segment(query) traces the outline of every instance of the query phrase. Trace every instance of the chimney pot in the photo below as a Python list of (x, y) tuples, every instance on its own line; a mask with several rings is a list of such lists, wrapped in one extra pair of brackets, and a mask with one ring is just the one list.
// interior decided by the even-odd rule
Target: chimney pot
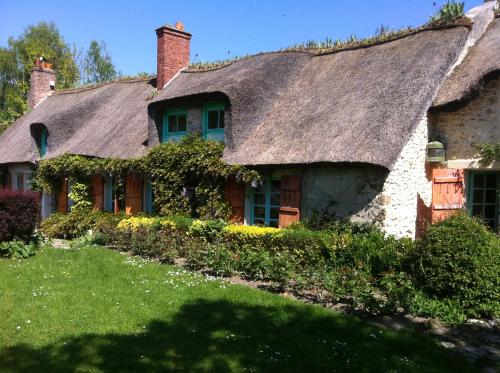
[(183, 23), (178, 21), (178, 22), (175, 23), (175, 28), (180, 31), (185, 31), (185, 28)]

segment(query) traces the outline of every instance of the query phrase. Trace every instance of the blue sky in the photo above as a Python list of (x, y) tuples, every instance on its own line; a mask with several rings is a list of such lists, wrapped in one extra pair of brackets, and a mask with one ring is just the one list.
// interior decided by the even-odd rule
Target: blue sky
[[(86, 49), (92, 39), (102, 40), (106, 43), (115, 64), (122, 73), (131, 75), (144, 71), (154, 73), (156, 69), (156, 38), (154, 29), (163, 24), (172, 24), (178, 20), (184, 23), (187, 31), (193, 34), (191, 45), (191, 59), (207, 61), (235, 56), (279, 49), (301, 41), (316, 40), (344, 38), (352, 34), (362, 37), (370, 35), (382, 24), (395, 28), (421, 25), (445, 0), (329, 0), (204, 0), (182, 1), (178, 0), (130, 1), (98, 0), (35, 0), (0, 0), (0, 46), (5, 46), (9, 36), (18, 36), (26, 25), (35, 24), (40, 21), (54, 21), (67, 42)], [(466, 11), (484, 2), (482, 0), (466, 0)]]

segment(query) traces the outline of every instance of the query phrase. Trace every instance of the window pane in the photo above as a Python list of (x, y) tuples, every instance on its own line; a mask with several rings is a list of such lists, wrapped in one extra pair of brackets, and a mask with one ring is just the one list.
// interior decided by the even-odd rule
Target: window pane
[(494, 174), (487, 174), (486, 177), (486, 187), (489, 188), (496, 188), (496, 175)]
[(265, 219), (265, 207), (254, 206), (254, 218), (257, 219)]
[(276, 193), (272, 193), (270, 202), (271, 206), (280, 206), (280, 194)]
[(171, 116), (168, 116), (168, 133), (177, 132), (177, 116), (173, 115), (169, 115)]
[(495, 217), (495, 205), (486, 205), (484, 208), (484, 217), (487, 219), (494, 219)]
[(210, 129), (217, 129), (218, 127), (218, 111), (208, 111), (208, 119), (207, 128)]
[(265, 195), (262, 193), (254, 193), (254, 204), (259, 205), (265, 205)]
[(280, 187), (281, 183), (280, 180), (275, 180), (271, 181), (271, 193), (279, 193), (280, 191)]
[(273, 219), (278, 219), (279, 217), (279, 207), (274, 207), (276, 208), (271, 208), (270, 213), (270, 218)]
[(486, 190), (485, 193), (485, 203), (495, 203), (496, 201), (496, 199), (497, 191), (492, 189), (493, 190)]
[(184, 114), (180, 114), (182, 115), (179, 115), (177, 120), (178, 122), (178, 131), (181, 132), (186, 132), (187, 122), (187, 116)]
[(482, 216), (483, 212), (483, 206), (481, 205), (475, 205), (473, 206), (473, 210), (472, 212), (473, 216)]
[(223, 128), (225, 127), (224, 110), (220, 110), (222, 111), (219, 111), (219, 128)]
[(474, 175), (474, 187), (484, 187), (484, 175), (482, 174), (478, 174)]
[(484, 199), (484, 191), (479, 189), (480, 190), (474, 190), (473, 201), (473, 203), (483, 203)]
[(278, 226), (278, 221), (276, 220), (271, 220), (269, 226), (277, 228)]

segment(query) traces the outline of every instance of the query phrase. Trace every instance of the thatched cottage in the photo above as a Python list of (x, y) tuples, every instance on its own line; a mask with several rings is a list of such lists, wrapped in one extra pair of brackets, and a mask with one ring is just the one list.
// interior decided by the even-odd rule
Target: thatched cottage
[[(144, 155), (148, 148), (165, 141), (173, 141), (191, 132), (198, 132), (208, 139), (225, 142), (224, 162), (255, 167), (265, 174), (265, 183), (256, 187), (231, 183), (226, 186), (226, 198), (233, 208), (233, 218), (245, 223), (284, 226), (316, 211), (326, 211), (355, 220), (376, 221), (391, 235), (415, 237), (429, 224), (458, 209), (468, 208), (471, 214), (480, 215), (496, 231), (499, 222), (498, 193), (500, 186), (500, 168), (497, 164), (482, 166), (478, 161), (476, 145), (482, 142), (500, 142), (500, 19), (494, 12), (495, 2), (491, 0), (467, 13), (470, 22), (434, 28), (422, 28), (380, 43), (321, 54), (305, 51), (284, 51), (251, 56), (218, 68), (198, 70), (188, 68), (191, 35), (179, 24), (157, 28), (157, 78), (153, 80), (120, 81), (70, 91), (54, 92), (55, 73), (48, 65), (39, 62), (33, 71), (29, 101), (33, 109), (21, 118), (0, 137), (0, 163), (8, 172), (3, 184), (14, 189), (28, 189), (31, 166), (41, 157), (50, 158), (66, 153), (95, 157), (133, 158)], [(126, 211), (132, 213), (150, 209), (150, 186), (136, 175), (128, 175), (126, 186)], [(113, 205), (108, 179), (97, 175), (93, 181), (94, 208), (112, 211)], [(64, 185), (59, 196), (43, 195), (43, 217), (55, 210), (68, 211), (68, 185)]]

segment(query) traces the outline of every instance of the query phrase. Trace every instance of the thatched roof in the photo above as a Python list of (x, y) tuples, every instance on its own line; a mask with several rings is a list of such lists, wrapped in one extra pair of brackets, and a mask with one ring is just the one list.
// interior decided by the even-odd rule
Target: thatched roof
[(486, 82), (500, 74), (500, 18), (497, 16), (490, 24), (482, 36), (470, 50), (462, 62), (458, 65), (444, 82), (434, 103), (435, 108), (444, 106), (462, 104), (476, 97)]
[(67, 153), (103, 157), (131, 158), (145, 154), (147, 137), (147, 110), (148, 100), (154, 87), (149, 80), (142, 80), (114, 82), (92, 87), (54, 94), (43, 101), (28, 114), (18, 120), (0, 136), (0, 163), (35, 162), (37, 154), (36, 147), (31, 131), (34, 125), (43, 124), (48, 130), (48, 158)]
[(415, 127), (429, 108), (444, 77), (457, 58), (467, 38), (468, 30), (465, 26), (447, 29), (423, 31), (394, 41), (369, 47), (317, 56), (302, 52), (287, 52), (263, 54), (241, 60), (222, 68), (204, 72), (183, 71), (153, 100), (155, 105), (186, 96), (217, 92), (225, 93), (231, 105), (226, 123), (226, 145), (224, 160), (231, 164), (258, 165), (301, 164), (332, 162), (357, 162), (374, 164), (390, 169)]

